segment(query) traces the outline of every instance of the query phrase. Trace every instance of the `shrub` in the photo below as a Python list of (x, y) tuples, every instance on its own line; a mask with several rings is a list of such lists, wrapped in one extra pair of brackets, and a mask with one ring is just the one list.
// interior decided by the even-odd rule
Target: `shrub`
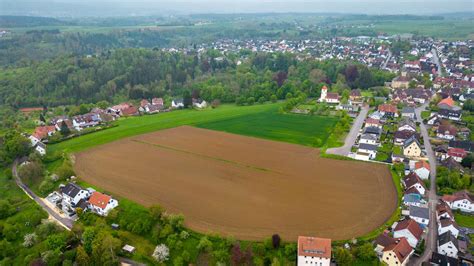
[(247, 100), (247, 104), (249, 105), (253, 105), (255, 102), (255, 98), (253, 97), (249, 97)]
[(32, 234), (26, 234), (24, 237), (24, 239), (23, 246), (28, 248), (33, 246), (36, 243), (37, 239), (37, 235), (34, 233), (30, 233)]
[(271, 95), (270, 100), (272, 103), (276, 103), (277, 101), (277, 96), (275, 95)]
[(197, 248), (199, 251), (203, 251), (210, 252), (212, 249), (212, 243), (206, 236), (202, 236), (197, 246)]

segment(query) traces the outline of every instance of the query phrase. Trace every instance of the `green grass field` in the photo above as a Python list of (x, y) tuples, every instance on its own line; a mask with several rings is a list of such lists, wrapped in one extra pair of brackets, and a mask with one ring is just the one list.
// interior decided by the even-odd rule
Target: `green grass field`
[(182, 110), (165, 113), (137, 117), (123, 118), (116, 122), (118, 126), (101, 131), (89, 134), (53, 145), (48, 145), (48, 154), (56, 154), (66, 152), (77, 152), (95, 146), (130, 136), (142, 134), (183, 125), (189, 125), (213, 129), (251, 136), (317, 147), (323, 146), (338, 118), (287, 114), (280, 114), (278, 110), (281, 104), (272, 104), (258, 105), (241, 107), (233, 105), (223, 105), (215, 109), (208, 109), (200, 111), (192, 110)]
[(474, 228), (474, 216), (468, 215), (464, 215), (460, 213), (455, 213), (455, 219), (459, 226), (465, 227)]

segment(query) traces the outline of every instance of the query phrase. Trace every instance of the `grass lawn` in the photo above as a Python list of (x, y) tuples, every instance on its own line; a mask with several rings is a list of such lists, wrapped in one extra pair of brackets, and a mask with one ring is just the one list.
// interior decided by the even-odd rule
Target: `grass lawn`
[(459, 226), (466, 227), (474, 228), (474, 216), (470, 215), (466, 215), (456, 212), (455, 215), (455, 219)]
[(240, 107), (233, 105), (223, 105), (215, 109), (207, 109), (199, 111), (193, 110), (183, 110), (153, 115), (148, 115), (137, 117), (123, 118), (115, 122), (118, 126), (48, 146), (48, 154), (56, 154), (63, 152), (77, 152), (95, 146), (131, 136), (184, 125), (191, 125), (246, 135), (299, 144), (318, 147), (323, 146), (332, 128), (338, 120), (337, 118), (312, 116), (304, 116), (292, 114), (280, 114), (278, 110), (281, 103)]

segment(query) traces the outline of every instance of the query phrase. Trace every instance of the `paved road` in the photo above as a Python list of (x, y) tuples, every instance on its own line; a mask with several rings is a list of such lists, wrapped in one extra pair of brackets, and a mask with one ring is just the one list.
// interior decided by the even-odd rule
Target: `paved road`
[(433, 59), (434, 63), (438, 66), (438, 76), (442, 76), (442, 67), (441, 63), (439, 59), (437, 50), (434, 48), (432, 48)]
[(43, 202), (33, 191), (22, 182), (17, 173), (17, 168), (18, 160), (15, 160), (12, 167), (12, 172), (15, 179), (16, 184), (32, 199), (38, 204), (55, 220), (61, 225), (68, 230), (72, 230), (71, 229), (73, 225), (73, 220), (71, 219), (63, 218)]
[(390, 60), (392, 56), (392, 54), (390, 50), (387, 58), (386, 61), (385, 60), (382, 66), (382, 69), (386, 68), (388, 63)]
[(332, 148), (326, 149), (326, 153), (330, 154), (334, 154), (343, 156), (347, 156), (350, 152), (351, 148), (354, 144), (357, 138), (359, 131), (361, 128), (367, 116), (369, 110), (369, 106), (367, 105), (363, 107), (362, 107), (361, 111), (355, 120), (349, 133), (346, 137), (344, 144), (342, 147)]
[(425, 251), (419, 258), (415, 258), (412, 265), (421, 265), (423, 261), (427, 261), (430, 259), (432, 252), (436, 251), (437, 247), (437, 226), (436, 211), (436, 207), (438, 200), (436, 193), (436, 158), (430, 143), (429, 138), (428, 132), (425, 125), (423, 124), (421, 116), (421, 112), (425, 109), (428, 103), (426, 103), (415, 110), (416, 111), (417, 121), (420, 122), (420, 126), (421, 134), (424, 140), (424, 144), (430, 166), (430, 177), (429, 204), (429, 208), (430, 222), (428, 228), (428, 233), (425, 242)]

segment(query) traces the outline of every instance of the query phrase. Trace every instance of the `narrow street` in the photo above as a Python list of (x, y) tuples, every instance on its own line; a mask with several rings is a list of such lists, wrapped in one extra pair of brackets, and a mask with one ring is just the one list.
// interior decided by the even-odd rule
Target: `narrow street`
[(357, 138), (359, 131), (361, 128), (367, 116), (369, 110), (369, 106), (367, 105), (362, 107), (360, 112), (356, 119), (355, 119), (350, 131), (347, 136), (346, 135), (345, 141), (343, 146), (334, 148), (330, 148), (326, 150), (326, 153), (331, 154), (346, 156), (350, 153), (351, 149), (351, 148), (354, 144)]
[(48, 206), (28, 187), (22, 182), (18, 175), (17, 171), (18, 159), (14, 161), (12, 168), (12, 172), (15, 179), (16, 184), (32, 199), (44, 209), (49, 215), (51, 217), (62, 226), (68, 230), (71, 230), (74, 221), (71, 219), (61, 217), (61, 216)]
[(438, 199), (436, 193), (436, 158), (430, 143), (429, 139), (429, 135), (426, 127), (423, 123), (421, 116), (421, 112), (426, 109), (429, 103), (426, 103), (416, 109), (417, 122), (420, 122), (421, 135), (422, 135), (424, 142), (425, 149), (429, 160), (430, 168), (430, 187), (428, 199), (429, 199), (429, 208), (430, 222), (428, 228), (428, 232), (425, 241), (425, 249), (423, 254), (418, 258), (413, 258), (413, 264), (409, 263), (412, 265), (420, 265), (424, 262), (429, 260), (431, 256), (432, 252), (437, 251), (437, 229), (436, 208)]
[(433, 55), (433, 60), (436, 65), (438, 66), (438, 71), (437, 69), (438, 75), (438, 76), (442, 77), (442, 69), (441, 62), (439, 58), (437, 50), (434, 48), (433, 47), (431, 51)]

